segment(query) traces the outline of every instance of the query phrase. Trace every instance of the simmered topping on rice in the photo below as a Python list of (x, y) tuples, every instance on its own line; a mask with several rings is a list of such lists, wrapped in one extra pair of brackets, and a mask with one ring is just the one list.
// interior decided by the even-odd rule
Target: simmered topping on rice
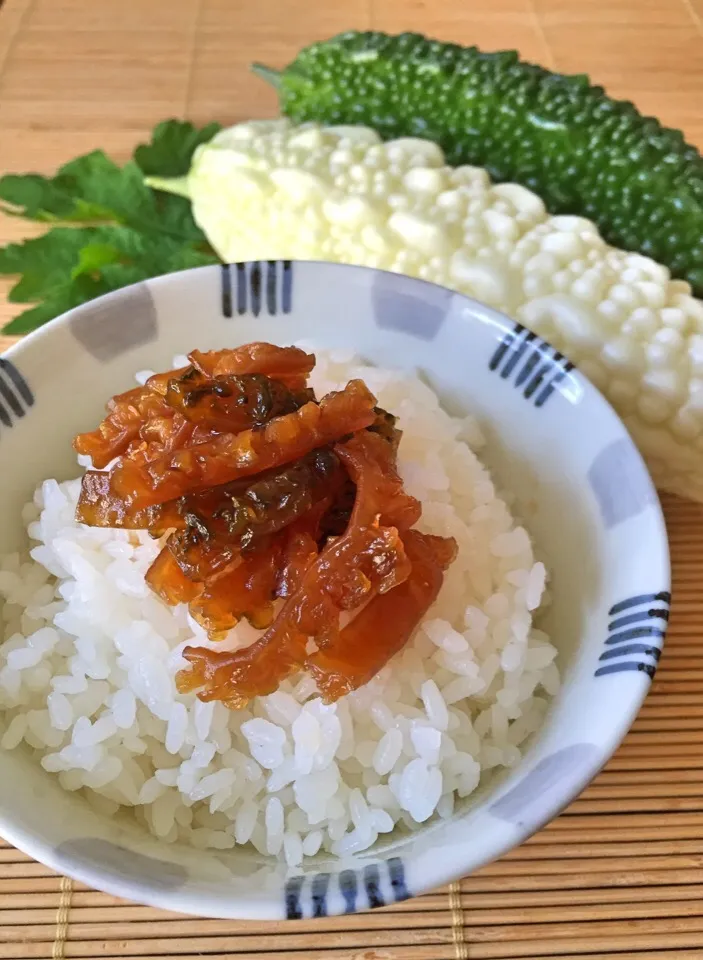
[[(393, 415), (379, 408), (363, 380), (351, 380), (344, 389), (317, 398), (306, 382), (316, 359), (298, 348), (255, 343), (235, 349), (189, 355), (190, 366), (149, 377), (144, 386), (112, 398), (100, 427), (75, 439), (76, 451), (91, 456), (95, 467), (111, 469), (86, 472), (75, 518), (90, 526), (147, 530), (166, 542), (145, 576), (150, 587), (169, 605), (185, 603), (212, 640), (220, 640), (243, 618), (264, 633), (247, 649), (231, 651), (189, 646), (183, 653), (191, 668), (178, 674), (178, 689), (240, 709), (255, 697), (274, 692), (283, 680), (304, 669), (312, 673), (327, 703), (367, 683), (406, 642), (436, 597), (457, 549), (454, 540), (410, 530), (420, 517), (421, 503), (405, 491), (397, 469), (398, 432)], [(274, 603), (285, 599), (277, 614)]]

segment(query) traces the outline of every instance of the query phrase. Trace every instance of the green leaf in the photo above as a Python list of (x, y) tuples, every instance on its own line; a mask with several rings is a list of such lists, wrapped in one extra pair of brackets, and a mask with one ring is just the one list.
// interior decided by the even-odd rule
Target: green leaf
[(144, 183), (144, 172), (164, 177), (181, 175), (188, 170), (194, 149), (217, 133), (220, 124), (211, 124), (199, 130), (190, 123), (172, 120), (156, 126), (150, 143), (137, 148), (134, 158), (121, 167), (99, 149), (66, 163), (53, 178), (35, 174), (0, 177), (0, 206), (12, 215), (53, 225), (44, 236), (0, 248), (0, 274), (19, 276), (8, 297), (12, 302), (34, 304), (4, 328), (7, 333), (24, 334), (92, 298), (157, 275), (220, 262), (193, 218), (188, 199), (154, 191)]
[(57, 177), (52, 179), (36, 174), (22, 175), (6, 175), (0, 179), (0, 198), (10, 204), (10, 207), (2, 206), (4, 212), (29, 219), (43, 221), (67, 221), (108, 220), (113, 217), (112, 211), (86, 201), (72, 192), (70, 188)]
[(166, 177), (173, 177), (186, 174), (190, 167), (193, 154), (197, 146), (210, 140), (221, 128), (220, 123), (211, 123), (200, 129), (187, 122), (171, 119), (158, 124), (153, 131), (150, 143), (137, 146), (133, 157), (143, 174)]
[(69, 190), (75, 195), (80, 194), (84, 201), (100, 209), (112, 211), (112, 221), (146, 232), (162, 234), (186, 241), (203, 239), (203, 235), (195, 223), (188, 203), (176, 198), (176, 202), (171, 202), (171, 198), (158, 196), (144, 183), (142, 172), (134, 161), (130, 161), (120, 168), (101, 151), (96, 151), (68, 163), (61, 168), (56, 179), (63, 188)]
[(66, 284), (70, 282), (70, 274), (78, 261), (81, 249), (89, 243), (92, 235), (90, 229), (82, 228), (73, 229), (64, 227), (52, 229), (42, 236), (16, 244), (12, 244), (0, 249), (0, 274), (8, 275), (21, 274), (21, 280), (10, 290), (9, 298), (11, 302), (31, 302), (47, 297), (58, 283)]
[(80, 228), (55, 227), (44, 236), (0, 249), (0, 274), (22, 274), (9, 293), (10, 302), (40, 303), (14, 319), (6, 329), (11, 333), (25, 333), (68, 310), (97, 296), (158, 275), (220, 262), (209, 248), (174, 238), (160, 237), (156, 243), (153, 236), (130, 227), (118, 225), (102, 225), (94, 227)]
[(78, 257), (78, 262), (71, 272), (71, 279), (74, 280), (82, 274), (95, 277), (105, 266), (119, 261), (120, 253), (114, 246), (106, 243), (95, 242), (88, 244), (80, 249)]
[(3, 327), (3, 333), (10, 335), (23, 335), (29, 333), (43, 325), (62, 313), (72, 308), (73, 305), (55, 300), (43, 302), (34, 307), (24, 311)]
[(149, 233), (162, 234), (186, 241), (204, 241), (204, 236), (193, 220), (189, 202), (183, 198), (155, 192), (145, 184), (142, 172), (135, 162), (131, 160), (121, 168), (101, 151), (93, 151), (64, 165), (53, 179), (34, 174), (25, 176), (9, 175), (0, 179), (0, 198), (13, 205), (9, 212), (31, 219), (53, 222), (109, 222), (126, 225)]

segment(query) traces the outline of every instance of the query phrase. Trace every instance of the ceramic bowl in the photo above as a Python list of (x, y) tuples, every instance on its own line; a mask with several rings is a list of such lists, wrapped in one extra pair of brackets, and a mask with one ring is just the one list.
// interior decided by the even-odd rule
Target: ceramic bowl
[(513, 491), (520, 511), (551, 574), (552, 603), (543, 621), (558, 647), (563, 683), (542, 729), (509, 775), (489, 781), (447, 821), (428, 823), (411, 835), (394, 836), (365, 854), (342, 862), (322, 857), (295, 871), (242, 847), (225, 853), (157, 842), (137, 826), (97, 815), (79, 795), (64, 792), (30, 755), (18, 750), (0, 755), (0, 835), (52, 868), (114, 895), (180, 912), (226, 918), (282, 919), (339, 914), (391, 903), (463, 877), (517, 845), (556, 815), (585, 787), (618, 746), (645, 697), (661, 651), (669, 603), (670, 575), (666, 535), (659, 502), (643, 462), (618, 417), (591, 384), (564, 357), (519, 324), (470, 299), (428, 283), (370, 269), (321, 263), (271, 261), (205, 268), (155, 279), (98, 299), (59, 318), (12, 348), (0, 362), (0, 552), (19, 548), (22, 536), (20, 508), (43, 477), (66, 479), (78, 472), (70, 441), (76, 432), (94, 427), (108, 397), (129, 387), (137, 369), (167, 369), (174, 354), (262, 340), (286, 344), (305, 338), (329, 347), (350, 347), (374, 363), (419, 369), (451, 412), (471, 412), (483, 422), (490, 440), (487, 461), (500, 485)]

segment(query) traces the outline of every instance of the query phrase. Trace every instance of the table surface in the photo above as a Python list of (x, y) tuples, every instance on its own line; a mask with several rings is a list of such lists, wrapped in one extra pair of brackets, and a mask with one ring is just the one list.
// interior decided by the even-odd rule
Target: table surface
[[(572, 957), (666, 960), (703, 957), (703, 670), (697, 657), (703, 652), (703, 506), (665, 499), (674, 566), (674, 606), (668, 643), (648, 701), (617, 757), (564, 815), (514, 853), (459, 884), (389, 910), (313, 923), (263, 925), (186, 919), (116, 900), (59, 877), (7, 846), (0, 848), (0, 958), (155, 957), (319, 958), (325, 960), (425, 960)], [(0, 172), (52, 171), (63, 161), (100, 146), (122, 160), (157, 121), (174, 115), (226, 123), (276, 114), (275, 95), (247, 71), (251, 59), (282, 66), (304, 44), (352, 27), (399, 31), (409, 29), (487, 49), (516, 48), (525, 56), (564, 72), (588, 72), (614, 95), (629, 98), (703, 146), (703, 0), (305, 0), (7, 0), (0, 12)], [(0, 219), (0, 243), (30, 235), (25, 222)], [(16, 308), (6, 302), (2, 288), (0, 322), (8, 321)]]

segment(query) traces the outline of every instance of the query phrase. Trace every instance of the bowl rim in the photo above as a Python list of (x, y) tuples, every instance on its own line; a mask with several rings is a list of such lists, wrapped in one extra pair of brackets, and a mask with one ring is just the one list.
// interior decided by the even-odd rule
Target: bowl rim
[[(0, 831), (8, 841), (34, 859), (56, 871), (105, 893), (169, 911), (206, 918), (252, 920), (280, 920), (280, 896), (270, 890), (241, 899), (233, 892), (228, 894), (228, 901), (246, 908), (213, 912), (208, 906), (206, 894), (186, 887), (163, 890), (145, 880), (136, 892), (129, 884), (77, 860), (57, 855), (56, 849), (39, 837), (14, 826), (11, 816), (0, 808)], [(443, 859), (413, 887), (412, 897), (421, 896), (438, 887), (460, 880), (519, 846), (549, 823), (571, 804), (609, 761), (629, 731), (651, 688), (648, 684), (629, 694), (621, 712), (610, 718), (612, 722), (608, 745), (598, 747), (596, 755), (582, 767), (582, 772), (561, 794), (546, 804), (538, 822), (511, 829), (506, 824), (498, 837), (475, 858), (469, 849), (462, 853), (463, 868)], [(573, 371), (586, 392), (617, 425), (630, 445), (641, 471), (654, 492), (653, 506), (656, 520), (656, 544), (666, 576), (661, 588), (671, 591), (671, 570), (668, 538), (661, 504), (646, 464), (622, 419), (599, 389), (576, 366)], [(368, 266), (336, 263), (328, 261), (291, 259), (283, 262), (318, 268), (388, 275), (412, 286), (424, 286), (444, 295), (448, 292), (502, 328), (515, 322), (510, 316), (475, 299), (434, 282)], [(83, 304), (58, 316), (10, 346), (2, 355), (10, 360), (20, 357), (69, 324)], [(215, 264), (165, 274), (112, 291), (89, 302), (96, 305), (110, 298), (118, 299), (140, 285), (165, 285), (192, 275), (223, 270), (235, 264)], [(241, 261), (247, 265), (272, 261)]]

